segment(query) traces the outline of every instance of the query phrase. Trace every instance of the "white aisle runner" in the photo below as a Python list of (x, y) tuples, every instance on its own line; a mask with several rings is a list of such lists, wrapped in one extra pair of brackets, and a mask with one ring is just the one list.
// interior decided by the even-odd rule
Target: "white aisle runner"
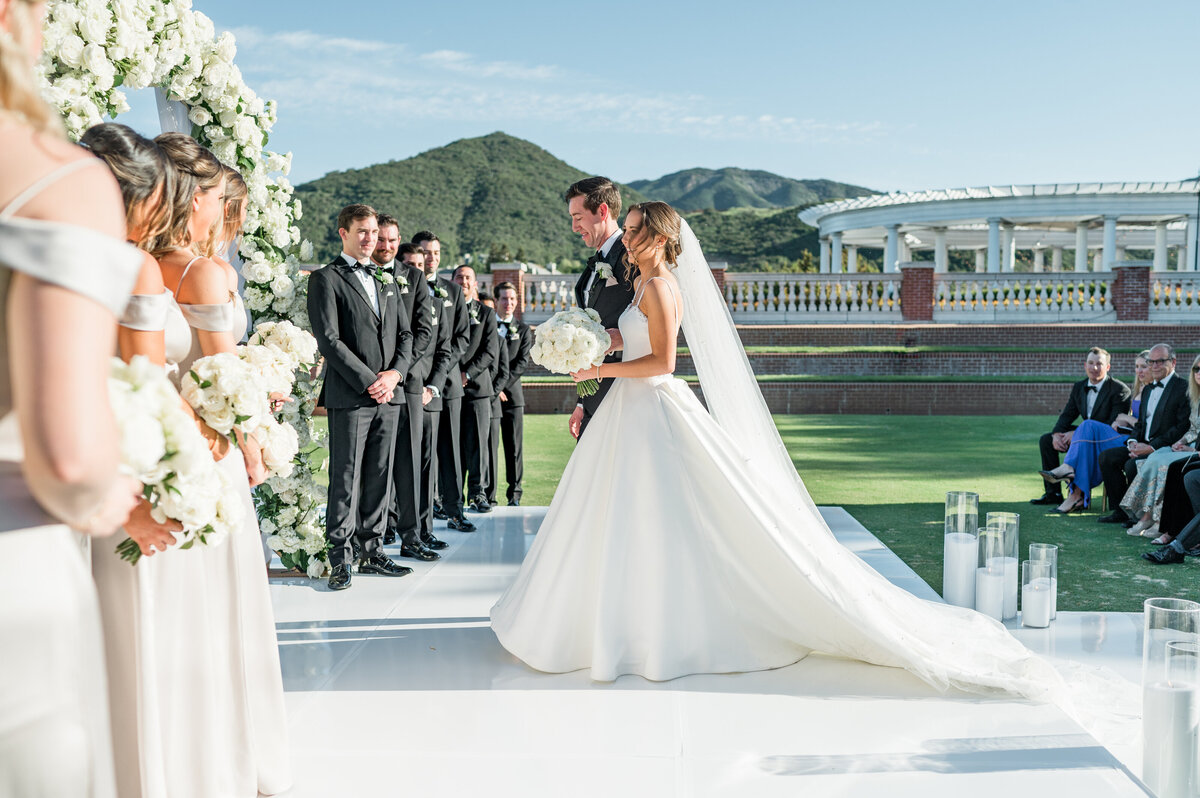
[[(592, 683), (584, 672), (548, 676), (531, 670), (503, 650), (488, 627), (488, 610), (514, 576), (546, 508), (499, 508), (489, 516), (472, 516), (480, 531), (470, 535), (434, 530), (452, 545), (435, 565), (404, 560), (416, 573), (400, 579), (355, 575), (351, 590), (330, 594), (321, 580), (285, 579), (272, 581), (298, 784), (290, 796), (473, 796), (666, 798), (700, 796), (849, 796), (901, 798), (905, 796), (1147, 796), (1125, 766), (1054, 707), (937, 692), (903, 671), (816, 656), (777, 671), (720, 676), (698, 675), (659, 684), (628, 676), (610, 684)], [(1136, 680), (1141, 656), (1139, 616), (1116, 613), (1062, 613), (1049, 630), (1017, 632), (1036, 651), (1116, 668)], [(840, 540), (890, 580), (923, 597), (938, 598), (906, 565), (839, 507), (821, 510)], [(1135, 752), (1117, 751), (1136, 770)]]

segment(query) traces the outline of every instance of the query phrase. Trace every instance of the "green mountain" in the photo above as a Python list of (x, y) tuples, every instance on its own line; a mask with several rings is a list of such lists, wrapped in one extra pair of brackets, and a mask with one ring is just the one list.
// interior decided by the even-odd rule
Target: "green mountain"
[(786, 208), (801, 205), (810, 205), (830, 200), (870, 195), (876, 192), (866, 188), (822, 179), (812, 180), (797, 180), (758, 170), (747, 170), (729, 167), (717, 170), (705, 169), (688, 169), (651, 180), (633, 181), (628, 185), (652, 199), (668, 202), (681, 211), (713, 209), (721, 211), (736, 208)]
[[(493, 254), (491, 260), (521, 259), (540, 263), (582, 260), (587, 255), (577, 235), (571, 232), (562, 195), (568, 185), (588, 175), (529, 142), (498, 132), (483, 137), (459, 140), (404, 160), (387, 162), (362, 169), (334, 172), (296, 188), (296, 195), (303, 203), (301, 234), (313, 242), (320, 262), (328, 262), (341, 250), (336, 228), (336, 215), (344, 205), (361, 201), (398, 218), (403, 239), (424, 228), (434, 231), (442, 241), (444, 266), (460, 262), (464, 253)], [(623, 200), (628, 204), (646, 199), (635, 191), (622, 187)]]

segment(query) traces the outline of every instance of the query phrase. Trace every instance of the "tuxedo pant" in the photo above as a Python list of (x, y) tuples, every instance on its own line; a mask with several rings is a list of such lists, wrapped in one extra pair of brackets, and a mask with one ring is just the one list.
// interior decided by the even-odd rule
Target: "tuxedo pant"
[[(1039, 445), (1041, 456), (1041, 468), (1048, 471), (1057, 468), (1060, 464), (1061, 453), (1056, 450), (1053, 445), (1053, 433), (1046, 433), (1039, 438)], [(1047, 482), (1044, 478), (1045, 494), (1062, 496), (1060, 484)]]
[(501, 403), (498, 396), (492, 399), (489, 420), (487, 481), (484, 493), (489, 503), (493, 504), (497, 503), (497, 487), (499, 479), (499, 465), (498, 460), (501, 429)]
[[(488, 459), (491, 407), (491, 397), (476, 399), (464, 398), (461, 411), (461, 453), (468, 498), (472, 501), (486, 501), (485, 493), (488, 480)], [(458, 491), (461, 499), (463, 481), (458, 482)]]
[(418, 527), (420, 480), (420, 451), (422, 436), (423, 411), (420, 394), (409, 394), (404, 394), (405, 404), (398, 407), (399, 411), (393, 466), (393, 486), (389, 512), (388, 528), (397, 532), (403, 543), (410, 546), (419, 542)]
[[(418, 496), (419, 501), (417, 527), (416, 532), (421, 539), (427, 539), (433, 535), (433, 520), (432, 509), (437, 478), (438, 462), (438, 445), (441, 410), (434, 411), (422, 411), (421, 435), (418, 464), (419, 484)], [(400, 533), (405, 540), (409, 539), (412, 531), (401, 528)]]
[(1185, 551), (1200, 546), (1200, 470), (1194, 469), (1183, 475), (1182, 480), (1183, 487), (1190, 499), (1190, 503), (1193, 509), (1192, 519), (1184, 527), (1177, 538)]
[(328, 409), (329, 444), (329, 488), (326, 515), (326, 533), (330, 544), (329, 561), (334, 566), (351, 562), (351, 538), (358, 542), (364, 556), (369, 556), (381, 550), (383, 536), (386, 530), (399, 407), (385, 404), (372, 407)]
[(1173, 537), (1179, 535), (1181, 531), (1200, 511), (1200, 453), (1189, 458), (1173, 461), (1168, 466), (1162, 498), (1162, 509), (1159, 527), (1160, 533)]
[(1120, 504), (1129, 485), (1137, 474), (1137, 460), (1129, 457), (1129, 451), (1124, 447), (1116, 447), (1099, 452), (1099, 465), (1105, 488), (1105, 492), (1109, 507), (1115, 511), (1121, 511)]
[(463, 476), (460, 448), (460, 431), (462, 407), (465, 401), (460, 398), (444, 398), (442, 402), (443, 408), (439, 416), (439, 430), (437, 434), (437, 493), (442, 510), (449, 518), (456, 518), (463, 514), (462, 492)]
[(522, 495), (523, 465), (523, 432), (524, 406), (514, 406), (509, 402), (502, 402), (501, 430), (507, 486), (506, 497), (508, 502), (519, 501)]

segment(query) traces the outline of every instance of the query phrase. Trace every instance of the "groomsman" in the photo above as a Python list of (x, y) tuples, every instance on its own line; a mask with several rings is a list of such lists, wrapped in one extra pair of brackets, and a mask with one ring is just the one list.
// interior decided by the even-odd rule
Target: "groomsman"
[[(401, 539), (401, 556), (424, 561), (438, 560), (440, 556), (422, 544), (417, 531), (419, 475), (418, 466), (422, 416), (422, 395), (431, 359), (424, 356), (432, 350), (435, 332), (430, 315), (428, 289), (423, 270), (423, 257), (414, 245), (405, 242), (401, 255), (398, 221), (390, 215), (379, 214), (379, 241), (371, 258), (391, 277), (410, 320), (413, 337), (413, 365), (392, 401), (400, 407), (392, 472), (393, 478), (385, 545), (395, 543), (399, 529), (408, 529), (411, 536)], [(415, 255), (421, 261), (417, 266), (409, 263)]]
[(386, 528), (391, 474), (399, 407), (391, 403), (410, 366), (413, 334), (407, 313), (394, 283), (387, 282), (378, 266), (371, 260), (379, 235), (376, 211), (368, 205), (356, 204), (345, 207), (337, 217), (343, 252), (326, 267), (311, 273), (306, 303), (314, 334), (327, 367), (318, 403), (327, 408), (330, 440), (329, 489), (326, 522), (331, 569), (329, 588), (336, 591), (350, 587), (351, 538), (355, 539), (361, 552), (359, 572), (402, 577), (412, 570), (394, 563), (381, 549)]
[[(507, 349), (504, 338), (504, 331), (498, 320), (497, 325), (498, 346), (493, 377), (493, 394), (490, 405), (491, 409), (490, 414), (489, 432), (487, 442), (487, 474), (488, 478), (484, 487), (484, 492), (489, 508), (497, 507), (497, 484), (499, 476), (498, 453), (502, 412), (498, 386), (505, 381), (508, 364)], [(495, 312), (496, 308), (494, 297), (484, 289), (479, 294), (479, 301)]]
[[(498, 332), (502, 341), (502, 358), (508, 361), (502, 378), (496, 388), (501, 410), (500, 434), (503, 443), (507, 490), (508, 506), (519, 506), (522, 493), (523, 463), (523, 427), (524, 405), (521, 379), (527, 368), (534, 339), (531, 327), (514, 317), (519, 301), (516, 285), (504, 281), (495, 288), (498, 318)], [(498, 484), (498, 473), (492, 476), (492, 485)]]
[[(499, 342), (496, 332), (496, 316), (494, 311), (479, 302), (477, 281), (474, 269), (460, 264), (453, 273), (454, 282), (460, 286), (467, 301), (470, 339), (462, 360), (462, 384), (464, 391), (461, 449), (464, 475), (471, 509), (476, 512), (485, 513), (492, 511), (486, 500), (487, 466), (487, 438), (490, 428), (491, 401), (494, 393), (493, 385)], [(456, 486), (460, 497), (462, 492), (462, 481)]]
[[(415, 529), (421, 541), (428, 549), (443, 550), (447, 544), (433, 536), (433, 509), (438, 468), (438, 438), (446, 379), (452, 365), (452, 344), (454, 305), (447, 292), (437, 284), (436, 267), (428, 268), (424, 251), (412, 244), (402, 246), (412, 248), (416, 252), (400, 256), (406, 260), (420, 261), (425, 273), (430, 312), (436, 336), (434, 347), (424, 356), (428, 363), (426, 382), (422, 396), (423, 406), (418, 470), (419, 496), (418, 516)], [(413, 531), (402, 525), (399, 531), (403, 539), (410, 538)], [(423, 363), (413, 368), (424, 367)]]
[[(447, 518), (448, 528), (463, 532), (475, 532), (475, 527), (464, 515), (462, 497), (463, 476), (461, 455), (460, 426), (464, 392), (461, 367), (462, 360), (471, 339), (467, 306), (460, 287), (450, 280), (436, 276), (435, 291), (444, 300), (451, 301), (451, 349), (450, 364), (445, 385), (442, 389), (442, 406), (437, 437), (436, 497), (440, 500), (440, 505), (435, 501), (433, 517)], [(414, 235), (412, 242), (424, 250), (426, 279), (433, 281), (440, 263), (440, 240), (431, 231), (421, 231)]]
[[(619, 342), (618, 319), (633, 298), (632, 278), (628, 275), (624, 257), (626, 251), (617, 221), (621, 208), (621, 197), (617, 188), (608, 178), (590, 177), (572, 184), (567, 191), (565, 197), (573, 231), (581, 236), (585, 246), (595, 250), (575, 286), (576, 303), (579, 307), (596, 309), (601, 318), (601, 322), (613, 335), (615, 341)], [(580, 437), (611, 386), (612, 379), (601, 380), (597, 393), (580, 399), (569, 420), (569, 430), (574, 437)], [(604, 361), (615, 362), (620, 360), (620, 352), (613, 352)], [(611, 272), (611, 277), (605, 277), (600, 271)]]

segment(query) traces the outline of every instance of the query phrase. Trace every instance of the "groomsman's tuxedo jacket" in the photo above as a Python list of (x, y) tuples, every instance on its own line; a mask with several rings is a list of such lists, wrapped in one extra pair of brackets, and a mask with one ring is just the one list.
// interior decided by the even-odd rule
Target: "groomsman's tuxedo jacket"
[[(404, 394), (420, 396), (427, 382), (431, 360), (423, 357), (434, 349), (436, 332), (429, 309), (430, 301), (428, 286), (423, 270), (396, 260), (394, 267), (395, 286), (410, 322), (410, 328), (413, 334), (411, 368), (404, 376), (403, 389), (398, 389), (392, 403), (402, 403)], [(402, 276), (407, 279), (407, 286), (400, 286), (399, 281)]]
[(1110, 425), (1119, 413), (1128, 413), (1131, 402), (1131, 393), (1129, 387), (1120, 381), (1110, 377), (1101, 384), (1090, 415), (1087, 408), (1088, 388), (1091, 382), (1086, 378), (1075, 383), (1067, 401), (1052, 431), (1054, 433), (1062, 433), (1075, 429), (1075, 419), (1091, 419)]
[[(434, 297), (441, 301), (451, 315), (450, 339), (451, 343), (451, 365), (447, 375), (446, 385), (442, 392), (445, 399), (460, 399), (465, 395), (461, 379), (464, 357), (470, 342), (470, 326), (467, 305), (460, 286), (448, 279), (439, 277), (436, 284), (448, 293), (448, 297)], [(447, 300), (451, 305), (444, 305)]]
[(500, 343), (497, 333), (497, 320), (494, 310), (477, 301), (471, 301), (467, 306), (467, 312), (469, 328), (469, 341), (462, 360), (462, 370), (468, 380), (463, 392), (467, 400), (490, 399), (496, 394), (493, 384), (497, 369), (497, 359), (500, 348)]
[(1133, 434), (1135, 439), (1149, 444), (1155, 448), (1169, 447), (1180, 439), (1190, 429), (1190, 403), (1187, 390), (1188, 379), (1174, 374), (1161, 389), (1162, 395), (1159, 399), (1150, 428), (1146, 430), (1146, 419), (1149, 403), (1151, 386), (1147, 385), (1143, 390), (1139, 407), (1138, 421)]
[(530, 354), (534, 339), (531, 326), (515, 319), (509, 325), (509, 330), (505, 336), (501, 338), (502, 347), (501, 360), (506, 361), (506, 370), (496, 386), (496, 393), (504, 392), (508, 399), (502, 403), (506, 407), (524, 407), (521, 378), (527, 369), (531, 359)]
[[(607, 329), (617, 327), (620, 316), (633, 299), (632, 275), (625, 262), (626, 249), (622, 237), (618, 238), (605, 256), (596, 255), (590, 258), (574, 288), (578, 307), (595, 309), (599, 313), (603, 326)], [(579, 399), (585, 411), (584, 426), (596, 411), (613, 383), (612, 379), (600, 380), (599, 388), (595, 394)], [(594, 272), (598, 262), (605, 262), (611, 266), (615, 284), (610, 286)], [(618, 362), (621, 358), (621, 352), (612, 352), (605, 358), (605, 362)]]
[(434, 345), (426, 351), (421, 363), (413, 365), (414, 370), (421, 369), (428, 372), (424, 384), (437, 387), (439, 392), (424, 408), (425, 412), (433, 413), (440, 412), (443, 408), (442, 398), (445, 394), (448, 373), (457, 366), (452, 349), (454, 310), (453, 300), (448, 306), (442, 298), (436, 295), (429, 298), (429, 311), (432, 318), (435, 341)]
[(325, 376), (318, 403), (327, 408), (369, 407), (378, 404), (367, 393), (367, 388), (376, 381), (379, 372), (394, 368), (402, 377), (407, 377), (412, 359), (412, 334), (409, 320), (396, 284), (383, 285), (372, 278), (378, 297), (379, 312), (377, 316), (363, 287), (340, 255), (332, 263), (310, 274), (307, 303), (312, 330), (327, 364)]

